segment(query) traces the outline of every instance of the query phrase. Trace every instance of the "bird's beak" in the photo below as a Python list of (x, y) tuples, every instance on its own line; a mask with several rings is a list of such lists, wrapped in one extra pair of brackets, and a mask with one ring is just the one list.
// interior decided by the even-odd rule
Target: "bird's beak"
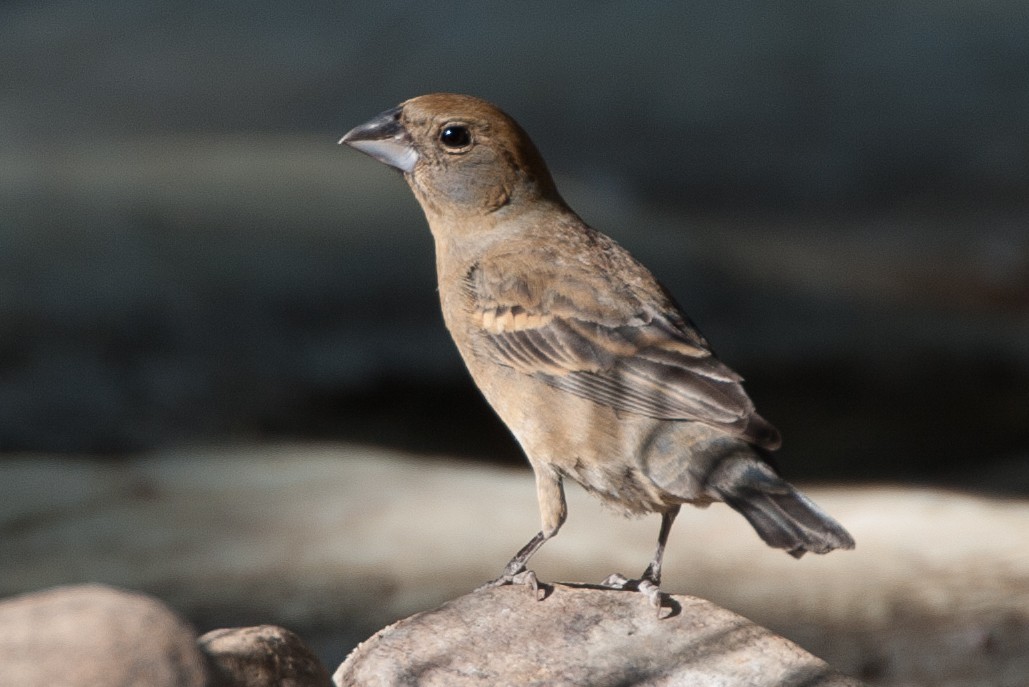
[(409, 133), (400, 122), (401, 108), (397, 107), (387, 111), (348, 132), (338, 143), (348, 145), (406, 173), (410, 173), (418, 160), (418, 156)]

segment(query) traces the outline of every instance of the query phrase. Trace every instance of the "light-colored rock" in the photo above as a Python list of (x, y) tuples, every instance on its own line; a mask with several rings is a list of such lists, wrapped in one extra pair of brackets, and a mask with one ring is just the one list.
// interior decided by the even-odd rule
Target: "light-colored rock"
[(213, 687), (330, 687), (330, 680), (326, 669), (298, 636), (285, 628), (269, 625), (250, 627), (218, 629), (207, 633), (198, 640), (199, 646), (210, 659)]
[[(282, 625), (300, 633), (327, 665), (337, 665), (347, 649), (387, 624), (461, 596), (493, 576), (539, 526), (531, 472), (461, 462), (407, 457), (400, 453), (353, 446), (268, 446), (169, 452), (123, 462), (6, 456), (0, 465), (0, 596), (89, 579), (154, 593), (203, 627), (236, 626), (242, 617)], [(843, 672), (884, 685), (955, 687), (988, 684), (1022, 685), (1029, 664), (1029, 502), (922, 488), (870, 486), (841, 489), (805, 488), (818, 503), (847, 526), (857, 540), (857, 550), (795, 560), (764, 545), (739, 515), (718, 503), (707, 510), (685, 509), (672, 530), (664, 568), (664, 590), (707, 598), (799, 644)], [(651, 555), (658, 528), (657, 517), (625, 520), (570, 484), (568, 523), (531, 561), (541, 579), (598, 582), (612, 572), (639, 575)]]
[(666, 599), (670, 614), (660, 619), (641, 594), (554, 584), (545, 600), (537, 601), (526, 587), (504, 587), (467, 595), (389, 626), (362, 644), (340, 666), (333, 678), (338, 687), (386, 687), (398, 684), (413, 687), (472, 687), (500, 685), (580, 686), (617, 685), (628, 687), (687, 685), (750, 687), (857, 687), (862, 683), (844, 676), (793, 643), (733, 613), (695, 597), (677, 596)]
[(123, 591), (100, 585), (83, 585), (46, 590), (0, 601), (0, 685), (23, 687), (130, 687), (138, 685), (153, 687), (205, 687), (205, 659), (196, 645), (196, 636), (187, 624), (159, 601), (141, 594)]

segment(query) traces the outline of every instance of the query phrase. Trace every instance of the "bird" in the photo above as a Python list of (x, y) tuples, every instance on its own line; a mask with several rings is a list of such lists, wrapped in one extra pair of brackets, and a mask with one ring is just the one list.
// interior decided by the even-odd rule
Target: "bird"
[(779, 432), (756, 411), (737, 374), (715, 355), (710, 344), (656, 277), (615, 240), (586, 224), (563, 200), (537, 147), (518, 123), (495, 105), (471, 95), (433, 93), (409, 99), (347, 132), (339, 141), (400, 171), (424, 212), (434, 243), (439, 296), (444, 321), (477, 387), (517, 440), (534, 472), (541, 528), (483, 588), (525, 583), (537, 594), (541, 584), (527, 562), (560, 529), (567, 515), (563, 480), (570, 479), (626, 515), (661, 514), (656, 552), (639, 579), (629, 579), (616, 572), (602, 583), (609, 587), (642, 592), (660, 615), (662, 562), (671, 527), (683, 504), (705, 507), (721, 501), (742, 515), (767, 544), (797, 557), (855, 547), (850, 533), (780, 475), (770, 454), (782, 444)]

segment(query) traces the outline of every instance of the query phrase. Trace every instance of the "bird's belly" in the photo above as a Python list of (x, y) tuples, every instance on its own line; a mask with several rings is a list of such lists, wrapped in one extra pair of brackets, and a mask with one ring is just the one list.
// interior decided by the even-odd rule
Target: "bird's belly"
[[(676, 504), (691, 502), (703, 503), (710, 500), (690, 468), (692, 460), (691, 441), (683, 437), (685, 426), (697, 424), (655, 419), (612, 409), (555, 388), (539, 380), (496, 365), (485, 374), (472, 362), (468, 367), (486, 398), (520, 443), (533, 467), (548, 465), (615, 507), (630, 513), (664, 511)], [(660, 480), (654, 480), (654, 469), (661, 470)], [(661, 485), (674, 485), (674, 491)]]

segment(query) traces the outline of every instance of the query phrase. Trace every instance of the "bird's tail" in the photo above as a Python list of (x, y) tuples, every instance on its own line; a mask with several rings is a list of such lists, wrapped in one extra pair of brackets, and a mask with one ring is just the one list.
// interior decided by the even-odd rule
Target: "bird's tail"
[(823, 511), (810, 499), (778, 476), (768, 466), (751, 464), (731, 486), (718, 489), (719, 494), (728, 505), (743, 515), (767, 544), (772, 547), (784, 549), (791, 555), (798, 558), (809, 552), (823, 555), (835, 549), (852, 549), (855, 544), (853, 538), (838, 522)]

